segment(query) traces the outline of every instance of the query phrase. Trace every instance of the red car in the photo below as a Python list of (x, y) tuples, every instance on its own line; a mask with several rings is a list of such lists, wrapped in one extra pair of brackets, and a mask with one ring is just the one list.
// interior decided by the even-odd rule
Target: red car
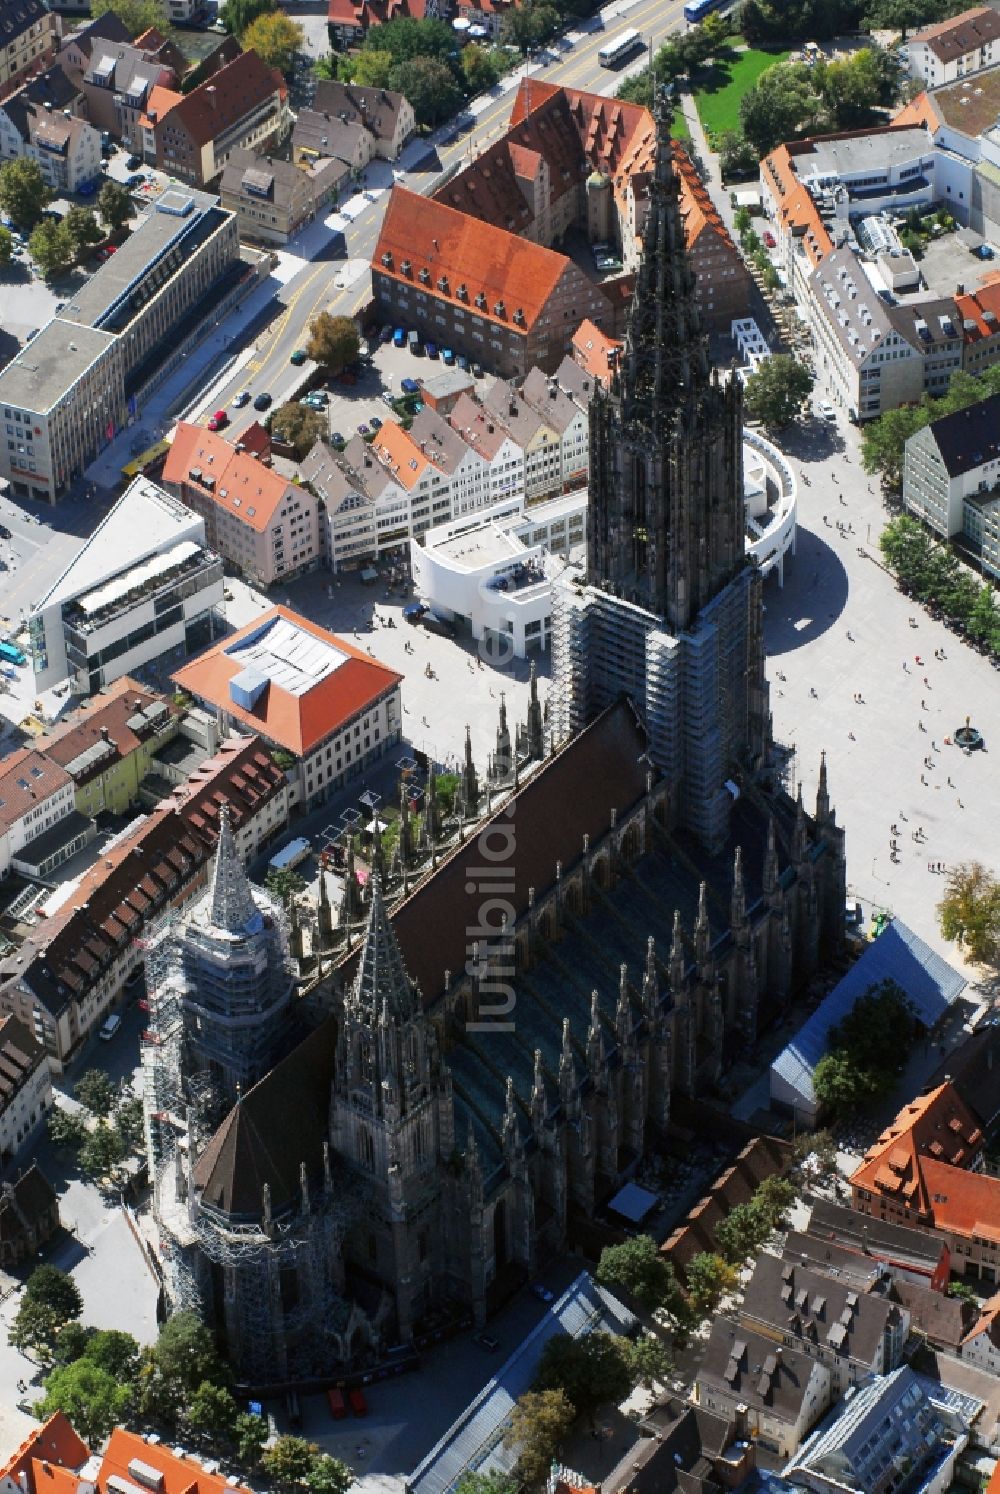
[(765, 231), (763, 234), (763, 240), (766, 246), (770, 249), (776, 248), (776, 240), (773, 234), (769, 231)]
[(212, 431), (220, 431), (228, 422), (228, 416), (224, 410), (218, 410), (208, 419), (208, 429)]
[(359, 1387), (348, 1391), (348, 1400), (353, 1414), (357, 1417), (363, 1417), (368, 1415), (368, 1406), (363, 1392)]

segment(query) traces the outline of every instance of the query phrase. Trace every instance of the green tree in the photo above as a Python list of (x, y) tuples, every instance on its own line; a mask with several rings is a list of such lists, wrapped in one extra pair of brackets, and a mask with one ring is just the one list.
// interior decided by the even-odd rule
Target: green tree
[(354, 1481), (354, 1471), (340, 1459), (320, 1452), (314, 1452), (309, 1467), (304, 1479), (305, 1486), (314, 1494), (346, 1494)]
[(142, 1099), (133, 1095), (125, 1098), (121, 1101), (114, 1112), (113, 1125), (124, 1146), (128, 1152), (140, 1150), (144, 1135)]
[(866, 991), (828, 1035), (827, 1052), (817, 1065), (813, 1077), (814, 1090), (820, 1105), (834, 1113), (855, 1109), (889, 1093), (913, 1043), (916, 1030), (913, 1009), (904, 992), (889, 979)]
[(808, 401), (814, 385), (814, 374), (806, 364), (791, 356), (776, 355), (763, 360), (755, 371), (748, 376), (745, 385), (745, 408), (750, 418), (758, 420), (770, 428), (784, 428), (801, 413)]
[(730, 130), (722, 133), (717, 142), (720, 171), (724, 180), (739, 180), (757, 174), (760, 164), (755, 146), (740, 131)]
[(946, 1293), (948, 1297), (966, 1302), (975, 1307), (979, 1308), (979, 1300), (973, 1288), (961, 1280), (953, 1280), (947, 1286)]
[(0, 265), (5, 265), (9, 263), (13, 255), (13, 234), (6, 228), (0, 226)]
[(723, 1296), (733, 1291), (739, 1278), (731, 1265), (719, 1255), (711, 1252), (702, 1252), (693, 1257), (685, 1269), (685, 1281), (689, 1297), (697, 1315), (703, 1318), (714, 1310)]
[[(351, 80), (360, 87), (388, 88), (394, 62), (391, 52), (373, 47), (366, 46), (351, 59)], [(369, 35), (381, 33), (384, 27), (377, 27)]]
[(76, 1150), (83, 1144), (87, 1135), (87, 1127), (83, 1119), (74, 1112), (70, 1112), (54, 1104), (47, 1118), (47, 1134), (55, 1147)]
[(59, 1330), (53, 1347), (54, 1359), (57, 1364), (68, 1364), (84, 1356), (94, 1331), (77, 1321), (69, 1321)]
[(420, 20), (408, 17), (400, 17), (369, 31), (362, 51), (374, 50), (388, 52), (394, 64), (421, 56), (430, 56), (447, 63), (455, 50), (454, 34), (447, 23), (434, 19)]
[(491, 1472), (468, 1472), (463, 1475), (456, 1486), (456, 1494), (519, 1494), (520, 1482), (514, 1475), (497, 1471)]
[(641, 1385), (649, 1392), (657, 1385), (665, 1387), (674, 1368), (671, 1357), (666, 1347), (655, 1335), (645, 1334), (633, 1341), (625, 1341), (624, 1353), (629, 1373), (633, 1383)]
[(979, 862), (959, 863), (949, 871), (944, 895), (937, 908), (943, 938), (958, 944), (968, 960), (994, 966), (1000, 963), (1000, 884), (994, 875)]
[(263, 1417), (248, 1413), (241, 1413), (237, 1416), (233, 1431), (239, 1460), (250, 1468), (255, 1467), (260, 1460), (264, 1446), (268, 1438), (268, 1426)]
[(763, 1179), (757, 1188), (752, 1200), (754, 1208), (758, 1210), (771, 1229), (784, 1227), (787, 1214), (795, 1199), (795, 1188), (789, 1178), (774, 1174)]
[(76, 258), (76, 247), (67, 227), (63, 222), (44, 218), (31, 233), (28, 246), (30, 255), (46, 278), (56, 278), (70, 269)]
[(431, 57), (418, 57), (395, 64), (390, 74), (389, 85), (392, 90), (403, 94), (412, 106), (417, 123), (421, 125), (433, 126), (456, 111), (462, 101), (462, 89), (449, 65)]
[(228, 1437), (236, 1431), (239, 1414), (238, 1406), (228, 1388), (206, 1380), (201, 1383), (192, 1393), (186, 1407), (185, 1414), (186, 1420), (193, 1430), (213, 1438)]
[(17, 226), (24, 230), (32, 230), (41, 219), (43, 211), (52, 199), (52, 193), (46, 184), (38, 163), (26, 157), (22, 157), (0, 166), (0, 206), (9, 216)]
[(886, 411), (876, 419), (865, 424), (862, 433), (862, 462), (866, 472), (880, 474), (885, 485), (891, 488), (898, 488), (902, 481), (905, 445), (910, 436), (927, 424), (933, 416), (930, 402), (923, 400), (920, 404)]
[(98, 194), (97, 205), (101, 217), (112, 233), (120, 230), (133, 214), (133, 202), (126, 188), (121, 184), (110, 179), (105, 181)]
[(560, 22), (559, 14), (555, 7), (540, 0), (528, 0), (525, 4), (507, 10), (501, 23), (500, 39), (503, 44), (515, 46), (525, 55), (548, 41), (558, 30)]
[(92, 0), (90, 8), (92, 18), (96, 19), (109, 12), (117, 16), (133, 38), (150, 29), (155, 29), (166, 37), (171, 32), (169, 17), (163, 0)]
[(69, 1323), (78, 1319), (82, 1311), (82, 1299), (78, 1288), (71, 1278), (53, 1265), (43, 1264), (33, 1271), (23, 1291), (19, 1307), (8, 1333), (10, 1344), (23, 1352), (30, 1352), (44, 1362), (52, 1359), (60, 1332)]
[(118, 1132), (105, 1122), (100, 1122), (89, 1134), (79, 1153), (80, 1166), (86, 1175), (94, 1181), (105, 1179), (116, 1182), (120, 1165), (127, 1155), (127, 1149)]
[(726, 1261), (734, 1264), (741, 1263), (764, 1243), (770, 1231), (764, 1216), (750, 1203), (738, 1204), (716, 1228), (716, 1241)]
[(360, 347), (360, 339), (356, 323), (353, 318), (335, 315), (324, 310), (314, 317), (309, 325), (306, 347), (307, 356), (335, 375), (357, 359)]
[(576, 1414), (564, 1391), (558, 1390), (524, 1393), (515, 1403), (504, 1439), (505, 1446), (518, 1451), (517, 1469), (520, 1478), (532, 1487), (543, 1483), (569, 1432)]
[(160, 1330), (156, 1345), (146, 1353), (140, 1374), (141, 1390), (141, 1410), (172, 1423), (182, 1413), (196, 1390), (206, 1381), (220, 1385), (226, 1383), (226, 1375), (211, 1334), (194, 1312), (186, 1311), (171, 1316)]
[(639, 1304), (649, 1312), (662, 1308), (671, 1311), (676, 1309), (680, 1293), (673, 1267), (661, 1254), (657, 1243), (649, 1235), (639, 1235), (625, 1241), (620, 1245), (605, 1247), (602, 1252), (596, 1274), (597, 1282), (612, 1290), (620, 1289), (630, 1295)]
[(313, 1459), (318, 1449), (303, 1438), (285, 1434), (277, 1438), (271, 1447), (265, 1450), (261, 1462), (265, 1473), (281, 1487), (287, 1489), (305, 1485), (307, 1476), (311, 1470)]
[(597, 1407), (608, 1401), (618, 1404), (630, 1392), (632, 1381), (624, 1350), (624, 1340), (605, 1332), (595, 1331), (576, 1338), (563, 1334), (555, 1334), (546, 1342), (541, 1358), (534, 1388), (541, 1391), (562, 1390), (579, 1415), (588, 1417), (592, 1424)]
[(74, 1095), (78, 1102), (98, 1118), (105, 1119), (110, 1115), (118, 1095), (117, 1088), (106, 1071), (94, 1068), (86, 1071), (74, 1086)]
[(271, 428), (272, 437), (286, 442), (293, 448), (295, 459), (301, 462), (319, 439), (324, 438), (329, 434), (328, 418), (325, 412), (320, 412), (297, 402), (290, 402), (279, 407), (272, 413)]
[(103, 234), (93, 210), (75, 204), (70, 206), (63, 221), (73, 241), (77, 259), (81, 258), (88, 247), (102, 240)]
[(230, 34), (241, 37), (256, 19), (275, 10), (274, 0), (226, 0), (218, 12), (218, 17)]
[(303, 891), (306, 885), (305, 881), (298, 872), (291, 868), (269, 870), (265, 879), (265, 888), (284, 905), (288, 904), (294, 896)]
[(112, 1430), (127, 1418), (132, 1404), (132, 1388), (118, 1380), (85, 1357), (56, 1368), (46, 1378), (44, 1398), (36, 1410), (42, 1420), (62, 1410), (82, 1438), (93, 1446), (99, 1445), (107, 1438)]
[(282, 10), (273, 10), (257, 16), (243, 32), (241, 42), (245, 51), (254, 51), (267, 66), (274, 67), (286, 75), (291, 69), (297, 52), (303, 48), (304, 34), (302, 27), (290, 19)]
[(763, 157), (777, 145), (796, 136), (817, 118), (819, 101), (813, 89), (809, 68), (800, 64), (777, 64), (764, 72), (743, 96), (740, 105), (740, 123), (743, 134)]
[(139, 1344), (133, 1336), (126, 1331), (109, 1329), (91, 1331), (84, 1353), (87, 1359), (119, 1382), (133, 1384), (139, 1369), (141, 1353)]
[(500, 78), (500, 71), (496, 64), (492, 51), (471, 42), (461, 50), (461, 65), (467, 91), (471, 95), (485, 92), (496, 86)]

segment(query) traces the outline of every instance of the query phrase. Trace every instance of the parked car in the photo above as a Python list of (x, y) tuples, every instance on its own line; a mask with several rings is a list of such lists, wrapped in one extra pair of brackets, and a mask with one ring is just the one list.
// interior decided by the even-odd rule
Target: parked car
[(251, 394), (247, 391), (240, 391), (232, 401), (233, 408), (242, 409), (251, 402)]
[(207, 422), (209, 431), (220, 431), (228, 422), (228, 417), (225, 411), (220, 409), (213, 413)]
[(368, 423), (372, 430), (377, 431), (381, 428), (383, 423), (380, 417), (373, 416), (369, 418)]
[(401, 381), (401, 389), (404, 394), (411, 395), (419, 393), (421, 387), (418, 381), (408, 377), (404, 377)]
[(765, 230), (762, 236), (764, 244), (770, 249), (774, 249), (776, 246), (776, 240), (774, 234), (769, 230)]
[(829, 422), (834, 422), (836, 419), (836, 412), (833, 406), (825, 401), (819, 401), (816, 406), (816, 412), (820, 418)]
[(127, 158), (126, 165), (127, 169), (131, 172), (136, 171), (143, 163), (143, 158), (137, 154), (132, 154)]
[(368, 424), (362, 423), (357, 426), (357, 433), (363, 437), (373, 434)]
[(399, 327), (394, 328), (392, 340), (395, 346), (399, 348), (406, 346), (407, 340), (407, 334), (405, 328)]
[(256, 411), (266, 411), (272, 404), (272, 398), (269, 393), (264, 392), (257, 395), (253, 401), (253, 406)]
[(295, 366), (302, 366), (305, 362), (307, 357), (306, 352), (302, 349), (295, 349), (291, 354), (288, 361)]
[(379, 335), (379, 339), (382, 344), (386, 344), (393, 340), (393, 328), (389, 323), (382, 327)]
[(346, 444), (345, 438), (342, 433), (336, 431), (331, 434), (331, 445), (338, 450), (342, 450)]
[(437, 359), (439, 355), (439, 351), (437, 345), (433, 342), (426, 342), (426, 354), (429, 359)]
[(443, 348), (441, 352), (441, 359), (446, 366), (454, 366), (456, 359), (453, 350), (449, 348)]
[(121, 1025), (121, 1016), (117, 1014), (112, 1014), (105, 1021), (99, 1030), (98, 1037), (103, 1041), (110, 1041), (113, 1039)]

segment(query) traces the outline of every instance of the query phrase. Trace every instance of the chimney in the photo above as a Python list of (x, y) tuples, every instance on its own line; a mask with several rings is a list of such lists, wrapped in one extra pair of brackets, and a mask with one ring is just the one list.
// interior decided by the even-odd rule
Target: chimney
[(735, 1440), (746, 1440), (748, 1433), (748, 1407), (743, 1403), (739, 1403), (735, 1408)]
[(213, 109), (217, 109), (217, 90), (215, 85), (208, 85), (205, 90), (206, 95)]
[(100, 735), (105, 742), (110, 742), (110, 736), (109, 729), (105, 726), (100, 726)]

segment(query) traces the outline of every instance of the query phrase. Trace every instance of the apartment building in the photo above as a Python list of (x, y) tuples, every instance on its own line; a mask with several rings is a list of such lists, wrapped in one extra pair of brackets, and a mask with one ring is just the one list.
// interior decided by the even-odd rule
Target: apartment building
[(75, 90), (79, 90), (84, 76), (89, 66), (94, 47), (104, 41), (112, 42), (122, 45), (130, 45), (132, 39), (126, 27), (114, 12), (108, 11), (96, 19), (88, 19), (65, 33), (62, 37), (55, 62)]
[(554, 431), (558, 444), (558, 486), (548, 489), (546, 493), (565, 492), (586, 484), (589, 470), (589, 399), (583, 401), (565, 388), (559, 377), (559, 370), (548, 378), (538, 368), (531, 370), (521, 386), (520, 392), (522, 400), (534, 409), (542, 419), (547, 430)]
[(80, 85), (87, 117), (97, 130), (106, 132), (135, 152), (143, 152), (142, 122), (154, 90), (160, 90), (172, 97), (178, 97), (180, 78), (176, 67), (157, 56), (157, 48), (146, 49), (137, 43), (129, 44), (98, 38), (93, 40)]
[(12, 870), (29, 869), (37, 862), (36, 845), (56, 826), (71, 819), (74, 809), (74, 795), (72, 779), (64, 769), (33, 748), (22, 748), (0, 760), (0, 879)]
[(290, 794), (286, 778), (258, 737), (230, 737), (175, 792), (125, 836), (107, 847), (100, 860), (75, 884), (68, 898), (28, 930), (22, 942), (0, 958), (0, 1012), (13, 1013), (44, 1045), (51, 1067), (59, 1073), (120, 1000), (125, 980), (142, 960), (141, 935), (167, 911), (188, 902), (204, 885), (217, 837), (221, 805), (227, 805), (237, 846), (244, 860), (255, 855), (287, 826)]
[[(905, 320), (894, 321), (890, 312), (903, 308), (889, 308), (879, 297), (863, 273), (851, 248), (842, 248), (827, 254), (811, 277), (812, 305), (812, 328), (818, 366), (839, 405), (855, 420), (867, 420), (902, 404), (918, 401), (925, 387), (924, 360), (920, 345), (908, 340), (909, 323)], [(955, 337), (944, 339), (950, 346)]]
[(412, 105), (402, 94), (385, 89), (364, 87), (321, 78), (317, 83), (312, 102), (314, 111), (360, 124), (372, 140), (371, 155), (380, 159), (396, 160), (405, 144), (416, 134), (416, 122)]
[(240, 261), (236, 218), (219, 207), (218, 198), (180, 188), (167, 188), (138, 229), (0, 374), (0, 405), (7, 443), (0, 442), (0, 476), (8, 478), (16, 494), (54, 503), (125, 424), (127, 399), (138, 395), (164, 375), (181, 355), (185, 339), (195, 335), (202, 319), (250, 273)]
[(461, 393), (446, 416), (452, 428), (483, 462), (489, 503), (494, 504), (525, 492), (525, 452), (518, 444), (514, 434), (488, 409), (468, 393)]
[(974, 1272), (982, 1281), (997, 1282), (1000, 1265), (1000, 1180), (978, 1171), (984, 1136), (980, 1124), (948, 1081), (906, 1106), (865, 1155), (862, 1164), (851, 1177), (852, 1207), (862, 1214), (937, 1232), (947, 1245), (955, 1274)]
[(78, 93), (57, 64), (28, 80), (0, 104), (0, 160), (31, 159), (37, 163), (47, 184), (57, 195), (78, 190), (81, 185), (99, 177), (102, 159), (100, 134), (90, 123), (72, 111)]
[(40, 691), (70, 680), (75, 693), (88, 696), (172, 651), (196, 652), (214, 637), (214, 615), (223, 603), (223, 567), (221, 559), (206, 547), (204, 521), (145, 477), (137, 477), (29, 615), (29, 635), (36, 686)]
[(0, 1017), (0, 1165), (5, 1167), (41, 1124), (53, 1104), (51, 1077), (44, 1047), (36, 1041), (27, 1027), (14, 1016)]
[(904, 458), (903, 501), (907, 511), (920, 518), (945, 539), (962, 534), (980, 554), (984, 569), (995, 576), (1000, 573), (1000, 397), (996, 395), (933, 422), (907, 439)]
[(739, 1312), (741, 1326), (752, 1329), (773, 1342), (800, 1352), (828, 1368), (833, 1399), (871, 1374), (887, 1374), (901, 1363), (910, 1321), (906, 1309), (884, 1296), (857, 1290), (850, 1284), (765, 1252), (758, 1257)]
[(23, 79), (33, 73), (41, 72), (54, 60), (61, 32), (60, 20), (39, 0), (8, 0), (0, 9), (0, 100), (13, 91)]
[(177, 685), (215, 715), (223, 729), (254, 733), (280, 753), (287, 764), (292, 803), (310, 810), (379, 760), (399, 742), (401, 734), (400, 675), (369, 655), (284, 606), (276, 606), (187, 664), (174, 675)]
[(976, 1315), (975, 1321), (962, 1340), (960, 1354), (962, 1359), (996, 1377), (1000, 1375), (1000, 1295), (994, 1295), (984, 1303)]
[(307, 487), (290, 482), (253, 453), (230, 444), (222, 435), (184, 421), (178, 423), (163, 469), (162, 484), (204, 520), (206, 543), (240, 573), (264, 587), (316, 568), (321, 556), (318, 499)]
[(724, 1318), (715, 1318), (699, 1364), (695, 1388), (696, 1405), (735, 1420), (738, 1408), (745, 1408), (748, 1430), (754, 1441), (782, 1460), (793, 1455), (831, 1403), (831, 1378), (829, 1368), (803, 1351), (774, 1344), (773, 1340)]
[[(596, 385), (607, 387), (610, 383), (623, 345), (622, 341), (607, 336), (591, 321), (583, 320), (573, 335), (570, 358), (591, 381), (588, 392)], [(565, 382), (565, 360), (556, 374)]]
[(170, 702), (126, 674), (69, 713), (34, 743), (37, 751), (66, 771), (73, 780), (75, 808), (89, 818), (106, 811), (120, 816), (139, 801), (139, 786), (154, 765), (156, 753), (177, 735), (180, 711)]
[(323, 156), (296, 164), (237, 148), (230, 155), (220, 181), (221, 206), (236, 215), (240, 239), (245, 242), (268, 244), (284, 244), (322, 211), (351, 175), (346, 162)]
[(216, 180), (235, 150), (250, 150), (265, 154), (283, 141), (291, 126), (287, 87), (278, 69), (267, 67), (254, 51), (247, 51), (212, 74), (209, 79), (178, 99), (151, 100), (143, 125), (143, 155), (165, 172), (200, 188)]
[(965, 79), (1000, 61), (1000, 16), (990, 5), (970, 9), (940, 23), (921, 30), (904, 41), (910, 76), (933, 88)]
[(712, 198), (686, 151), (675, 143), (673, 151), (674, 167), (681, 184), (680, 202), (686, 248), (695, 277), (695, 299), (701, 314), (703, 325), (710, 329), (725, 330), (734, 319), (745, 315), (751, 296), (752, 278), (743, 258)]
[(917, 1229), (890, 1223), (868, 1215), (862, 1216), (851, 1208), (816, 1197), (811, 1202), (811, 1212), (807, 1232), (814, 1236), (818, 1246), (834, 1245), (872, 1259), (888, 1269), (895, 1280), (912, 1282), (939, 1293), (944, 1291), (950, 1281), (951, 1257), (946, 1244), (937, 1237)]

